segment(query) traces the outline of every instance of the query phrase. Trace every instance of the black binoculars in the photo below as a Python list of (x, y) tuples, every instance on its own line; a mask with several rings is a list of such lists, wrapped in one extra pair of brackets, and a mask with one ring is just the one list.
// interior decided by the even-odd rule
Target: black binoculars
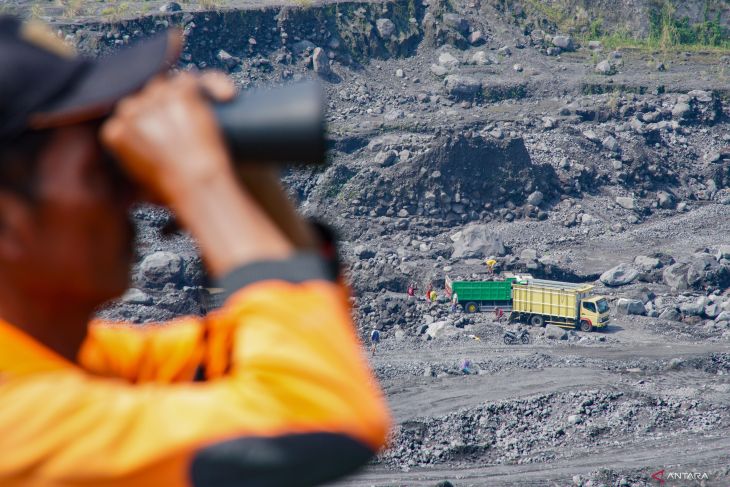
[(301, 164), (322, 164), (325, 160), (326, 143), (325, 138), (325, 121), (323, 96), (321, 88), (313, 82), (306, 82), (270, 89), (257, 89), (243, 92), (230, 102), (214, 104), (214, 112), (233, 160), (238, 164), (252, 163)]

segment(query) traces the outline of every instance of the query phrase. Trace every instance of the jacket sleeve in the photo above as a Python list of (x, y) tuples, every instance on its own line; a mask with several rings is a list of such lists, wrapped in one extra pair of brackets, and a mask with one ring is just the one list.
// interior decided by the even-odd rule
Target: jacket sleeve
[[(299, 255), (291, 260), (253, 264), (234, 271), (224, 281), (228, 289), (235, 289), (222, 309), (204, 325), (197, 321), (180, 323), (186, 332), (181, 357), (190, 352), (194, 359), (174, 364), (165, 380), (135, 380), (133, 369), (144, 361), (144, 352), (125, 353), (127, 358), (114, 366), (126, 380), (112, 380), (80, 370), (51, 372), (0, 384), (3, 403), (0, 413), (0, 485), (64, 486), (188, 486), (201, 487), (245, 485), (260, 486), (314, 485), (346, 474), (369, 459), (384, 443), (390, 420), (385, 402), (361, 352), (340, 287), (332, 282), (323, 262), (311, 255)], [(190, 373), (199, 356), (213, 367), (206, 382), (174, 382)], [(213, 352), (230, 349), (229, 364), (206, 361)], [(129, 348), (150, 346), (126, 343)]]

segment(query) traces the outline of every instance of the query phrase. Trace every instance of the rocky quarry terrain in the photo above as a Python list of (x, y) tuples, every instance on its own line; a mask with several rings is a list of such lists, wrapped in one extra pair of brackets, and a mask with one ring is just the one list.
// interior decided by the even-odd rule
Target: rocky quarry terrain
[[(326, 219), (338, 232), (354, 295), (355, 318), (364, 341), (375, 327), (384, 339), (372, 361), (397, 418), (390, 447), (358, 475), (336, 485), (421, 486), (550, 485), (607, 486), (660, 485), (650, 477), (655, 471), (707, 473), (701, 481), (687, 479), (671, 485), (730, 485), (730, 83), (730, 52), (719, 49), (608, 49), (601, 40), (585, 41), (586, 26), (600, 19), (607, 32), (621, 28), (646, 36), (656, 1), (385, 0), (269, 6), (231, 1), (220, 11), (202, 11), (189, 4), (159, 4), (160, 12), (111, 20), (92, 15), (73, 20), (45, 12), (63, 38), (87, 52), (99, 55), (171, 26), (183, 28), (188, 41), (178, 69), (223, 68), (244, 88), (317, 77), (327, 93), (330, 152), (326, 168), (287, 168), (283, 178), (305, 215)], [(611, 304), (612, 322), (606, 332), (583, 333), (552, 327), (531, 330), (531, 345), (502, 345), (502, 332), (515, 326), (488, 313), (451, 313), (443, 290), (444, 278), (480, 279), (486, 271), (483, 260), (494, 255), (498, 271), (529, 273), (536, 277), (594, 284)], [(141, 323), (167, 319), (185, 313), (203, 314), (219, 304), (210, 290), (194, 243), (181, 231), (163, 232), (173, 219), (165, 209), (142, 207), (133, 212), (141, 234), (133, 289), (100, 314)], [(730, 16), (729, 2), (675, 2), (678, 13), (696, 22), (710, 14), (726, 27)], [(430, 281), (440, 294), (437, 303), (407, 299), (405, 291), (411, 281), (423, 290)], [(470, 374), (462, 373), (462, 361), (470, 360)]]

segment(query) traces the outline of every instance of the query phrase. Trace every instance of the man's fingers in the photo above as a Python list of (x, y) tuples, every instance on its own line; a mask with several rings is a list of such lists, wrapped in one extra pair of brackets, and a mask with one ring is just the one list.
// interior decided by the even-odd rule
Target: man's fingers
[(202, 74), (199, 79), (199, 83), (203, 90), (213, 99), (220, 102), (224, 102), (232, 100), (236, 94), (236, 88), (233, 82), (228, 76), (221, 72), (217, 71), (209, 71)]
[(123, 123), (113, 118), (106, 121), (102, 126), (100, 132), (100, 137), (103, 145), (114, 151), (117, 147), (119, 142), (123, 137), (124, 128)]

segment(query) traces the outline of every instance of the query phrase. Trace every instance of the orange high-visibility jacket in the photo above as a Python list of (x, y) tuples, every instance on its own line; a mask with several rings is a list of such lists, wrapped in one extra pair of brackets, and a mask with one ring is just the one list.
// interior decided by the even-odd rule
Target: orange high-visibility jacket
[(220, 310), (204, 318), (186, 317), (165, 326), (136, 326), (92, 323), (77, 363), (70, 363), (8, 323), (0, 322), (0, 487), (138, 487), (309, 486), (346, 474), (367, 461), (384, 443), (390, 420), (385, 401), (364, 359), (351, 320), (346, 294), (332, 279), (325, 263), (313, 255), (300, 255), (287, 261), (251, 264), (234, 271), (223, 280), (232, 293)]

